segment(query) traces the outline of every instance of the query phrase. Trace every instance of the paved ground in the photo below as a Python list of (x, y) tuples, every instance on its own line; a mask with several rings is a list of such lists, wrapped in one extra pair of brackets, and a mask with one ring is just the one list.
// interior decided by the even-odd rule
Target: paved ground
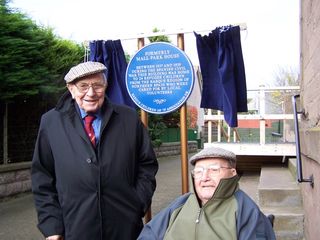
[[(36, 226), (36, 215), (33, 204), (32, 194), (28, 193), (15, 198), (5, 201), (0, 202), (0, 240), (37, 240), (44, 239), (39, 232)], [(159, 159), (159, 170), (157, 176), (157, 188), (153, 198), (152, 209), (152, 216), (158, 212), (174, 199), (181, 194), (182, 190), (181, 183), (181, 163), (180, 156), (172, 156)], [(241, 178), (240, 185), (243, 190), (244, 190), (256, 200), (257, 196), (257, 186), (259, 178), (256, 173), (252, 175), (245, 175)]]
[(33, 204), (33, 199), (31, 194), (25, 194), (16, 198), (0, 203), (0, 240), (37, 240), (44, 239), (41, 235), (36, 226), (36, 215)]

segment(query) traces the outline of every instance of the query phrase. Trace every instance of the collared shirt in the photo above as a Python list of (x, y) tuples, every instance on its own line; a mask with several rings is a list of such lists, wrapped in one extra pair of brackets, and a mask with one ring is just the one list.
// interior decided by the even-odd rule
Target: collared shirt
[[(99, 111), (93, 115), (96, 117), (92, 124), (94, 131), (96, 139), (96, 143), (98, 143), (100, 138), (100, 134), (101, 122), (102, 120), (100, 111)], [(84, 123), (84, 118), (88, 115), (83, 109), (79, 108), (82, 120), (83, 120), (83, 125)]]

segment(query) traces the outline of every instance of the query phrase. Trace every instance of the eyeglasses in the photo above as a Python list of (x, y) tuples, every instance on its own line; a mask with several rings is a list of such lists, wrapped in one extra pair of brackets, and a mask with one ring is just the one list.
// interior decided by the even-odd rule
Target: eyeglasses
[(211, 178), (219, 174), (221, 169), (232, 169), (231, 167), (227, 167), (216, 165), (210, 165), (207, 167), (196, 167), (191, 171), (192, 175), (195, 179), (198, 179), (202, 177), (205, 171), (207, 171), (208, 176)]
[(92, 83), (90, 84), (82, 82), (79, 82), (74, 84), (81, 93), (87, 93), (90, 87), (92, 87), (95, 92), (98, 93), (99, 93), (103, 92), (105, 88), (105, 84), (101, 83)]

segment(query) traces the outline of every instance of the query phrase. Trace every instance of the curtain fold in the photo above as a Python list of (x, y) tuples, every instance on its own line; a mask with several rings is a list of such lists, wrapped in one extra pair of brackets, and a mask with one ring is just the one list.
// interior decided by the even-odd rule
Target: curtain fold
[(247, 93), (245, 71), (240, 38), (240, 26), (227, 26), (225, 27), (220, 27), (215, 29), (206, 36), (202, 36), (194, 32), (196, 39), (197, 48), (199, 60), (203, 81), (203, 87), (200, 107), (213, 109), (223, 111), (225, 120), (230, 127), (238, 127), (237, 116), (238, 112), (247, 112)]
[(108, 80), (108, 86), (106, 92), (106, 94), (111, 101), (115, 103), (120, 104), (126, 105), (133, 108), (137, 108), (135, 104), (130, 97), (126, 87), (125, 77), (126, 73), (127, 64), (122, 46), (120, 40), (106, 40), (108, 41), (100, 40), (95, 41), (91, 41), (89, 45), (90, 51), (89, 61), (96, 61), (105, 64), (108, 70), (107, 76)]

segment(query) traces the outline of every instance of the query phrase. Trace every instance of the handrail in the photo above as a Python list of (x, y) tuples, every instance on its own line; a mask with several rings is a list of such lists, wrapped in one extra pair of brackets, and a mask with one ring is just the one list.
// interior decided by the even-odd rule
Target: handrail
[(310, 179), (305, 179), (303, 178), (302, 165), (301, 157), (300, 142), (299, 130), (298, 119), (298, 114), (304, 114), (304, 110), (300, 111), (297, 111), (296, 100), (296, 99), (300, 97), (300, 94), (299, 94), (292, 96), (292, 100), (294, 115), (295, 136), (296, 147), (297, 171), (297, 181), (300, 183), (305, 182), (309, 182), (312, 188), (314, 185), (314, 179), (312, 174), (309, 178)]

